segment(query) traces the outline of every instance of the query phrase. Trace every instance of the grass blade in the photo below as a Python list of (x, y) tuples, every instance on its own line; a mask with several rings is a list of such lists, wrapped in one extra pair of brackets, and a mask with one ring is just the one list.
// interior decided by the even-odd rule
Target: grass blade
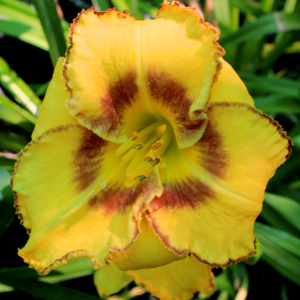
[(263, 12), (260, 7), (259, 4), (253, 1), (247, 0), (230, 0), (230, 4), (233, 6), (237, 7), (243, 13), (247, 15), (250, 15), (259, 16), (263, 14)]
[(5, 170), (0, 166), (0, 239), (10, 225), (13, 219), (15, 212), (15, 208), (13, 207), (14, 199), (13, 193), (10, 184), (11, 179), (11, 175)]
[(269, 12), (271, 11), (274, 4), (274, 0), (262, 0), (261, 2), (261, 6), (260, 4), (262, 10), (265, 12)]
[(14, 37), (20, 40), (28, 43), (41, 49), (48, 51), (49, 48), (44, 34), (35, 11), (27, 4), (23, 2), (12, 0), (0, 0), (0, 31), (6, 35)]
[(262, 213), (261, 211), (260, 217), (261, 217), (271, 225), (279, 229), (289, 233), (293, 235), (298, 235), (298, 231), (291, 225), (280, 216), (275, 210), (271, 208), (268, 204), (264, 203)]
[(16, 161), (16, 155), (11, 153), (1, 153), (0, 151), (0, 166), (5, 170), (11, 174), (14, 170), (14, 165)]
[(59, 299), (63, 300), (68, 299), (80, 299), (95, 300), (100, 298), (74, 290), (73, 290), (57, 284), (49, 284), (93, 274), (94, 270), (92, 264), (88, 258), (80, 258), (68, 262), (66, 265), (57, 270), (52, 271), (50, 275), (43, 277), (39, 276), (36, 271), (26, 267), (8, 268), (0, 269), (0, 282), (5, 284), (8, 286), (15, 288), (39, 298), (49, 300)]
[(272, 208), (286, 221), (296, 229), (300, 232), (300, 225), (299, 221), (300, 211), (300, 204), (293, 200), (289, 198), (269, 193), (265, 193), (265, 203), (266, 203)]
[(291, 113), (300, 114), (300, 102), (292, 98), (288, 98), (284, 96), (278, 95), (270, 95), (272, 96), (260, 97), (255, 97), (254, 99), (256, 108), (261, 110), (265, 113)]
[(33, 84), (35, 83), (29, 85), (32, 90), (34, 91), (37, 96), (44, 96), (46, 93), (48, 87), (50, 83), (50, 81), (47, 82), (43, 83), (42, 84), (40, 83)]
[(36, 118), (31, 114), (12, 101), (4, 95), (0, 95), (0, 119), (4, 120), (5, 121), (18, 126), (30, 133), (33, 131), (34, 125), (36, 121)]
[(12, 277), (22, 279), (36, 279), (43, 282), (48, 283), (55, 283), (71, 279), (85, 276), (93, 274), (94, 270), (92, 264), (88, 258), (79, 258), (74, 260), (69, 261), (66, 265), (57, 270), (52, 271), (51, 274), (44, 277), (39, 276), (36, 271), (27, 267), (7, 268), (0, 269), (0, 277)]
[(125, 9), (127, 9), (130, 13), (130, 8), (126, 1), (124, 0), (111, 0), (112, 3), (114, 7), (116, 7), (118, 10), (123, 11)]
[(268, 35), (280, 32), (285, 32), (295, 30), (300, 30), (300, 19), (298, 14), (290, 14), (278, 12), (267, 14), (262, 16), (250, 23), (248, 23), (243, 26), (237, 31), (230, 34), (220, 39), (220, 43), (223, 47), (225, 46), (229, 47), (249, 40)]
[(56, 6), (54, 0), (33, 0), (33, 4), (34, 4), (48, 42), (50, 51), (50, 55), (53, 66), (55, 66), (57, 61), (59, 57), (64, 56), (66, 51), (66, 42), (60, 20), (57, 13)]
[(19, 78), (15, 72), (11, 70), (9, 66), (4, 59), (0, 57), (0, 84), (10, 93), (14, 96), (15, 100), (19, 103), (34, 115), (37, 115), (41, 105), (41, 101), (21, 78)]
[(299, 259), (274, 243), (270, 241), (263, 236), (258, 233), (258, 237), (261, 243), (261, 248), (263, 252), (262, 259), (273, 267), (280, 273), (287, 278), (291, 280), (300, 286), (300, 259)]
[(268, 240), (274, 243), (287, 251), (300, 258), (300, 239), (286, 232), (273, 227), (268, 226), (264, 224), (257, 222), (255, 224), (255, 233), (258, 235), (262, 236)]
[(103, 11), (107, 10), (109, 7), (109, 6), (106, 0), (92, 0), (92, 3), (94, 7), (98, 10)]
[(50, 284), (34, 280), (22, 279), (14, 277), (10, 277), (6, 275), (5, 277), (0, 276), (0, 282), (4, 284), (24, 292), (29, 294), (37, 298), (48, 300), (67, 300), (65, 299), (80, 300), (84, 299), (87, 300), (99, 300), (99, 298), (67, 287), (57, 284)]
[(214, 0), (214, 12), (216, 20), (218, 21), (219, 27), (222, 33), (222, 35), (227, 35), (231, 30), (231, 18), (229, 2), (228, 0)]
[(298, 99), (300, 98), (300, 82), (291, 79), (285, 78), (269, 78), (265, 76), (254, 75), (252, 74), (239, 72), (240, 76), (246, 85), (248, 89), (252, 91), (256, 91), (260, 95), (264, 92), (275, 94)]
[(12, 151), (17, 151), (17, 152), (24, 148), (29, 142), (30, 140), (29, 141), (26, 137), (12, 133), (2, 132), (0, 132), (0, 148)]
[(261, 65), (262, 70), (266, 70), (273, 66), (274, 62), (285, 52), (288, 47), (290, 47), (293, 42), (298, 40), (299, 38), (299, 32), (297, 31), (295, 32), (289, 32), (283, 35), (280, 41), (272, 51), (270, 51), (266, 58), (263, 60), (262, 67)]

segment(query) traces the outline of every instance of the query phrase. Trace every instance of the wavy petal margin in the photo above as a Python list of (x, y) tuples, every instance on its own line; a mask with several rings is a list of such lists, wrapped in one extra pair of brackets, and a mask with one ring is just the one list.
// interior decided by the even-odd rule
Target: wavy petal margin
[(182, 260), (174, 262), (164, 266), (155, 268), (135, 271), (127, 271), (127, 274), (133, 277), (135, 281), (138, 285), (144, 285), (150, 293), (162, 300), (191, 300), (196, 292), (202, 292), (205, 294), (209, 295), (213, 289), (215, 289), (213, 274), (210, 267), (204, 264), (200, 263), (194, 258), (188, 257)]
[(124, 271), (131, 270), (136, 270), (154, 268), (162, 266), (173, 262), (179, 260), (183, 259), (187, 256), (178, 256), (171, 250), (166, 247), (161, 240), (154, 231), (150, 225), (148, 220), (144, 214), (142, 220), (140, 223), (140, 228), (141, 232), (130, 248), (125, 251), (118, 253), (112, 253), (112, 258), (114, 262), (119, 269)]
[(255, 238), (253, 230), (255, 220), (261, 211), (266, 185), (277, 169), (290, 155), (292, 142), (276, 121), (252, 107), (242, 103), (213, 103), (207, 112), (209, 121), (205, 133), (196, 145), (188, 149), (181, 150), (171, 147), (166, 155), (168, 159), (167, 166), (160, 174), (164, 189), (162, 196), (156, 198), (150, 203), (147, 215), (155, 232), (159, 235), (166, 246), (178, 255), (192, 254), (200, 261), (216, 267), (225, 267), (231, 263), (236, 262), (255, 254)]
[(162, 189), (158, 174), (154, 171), (149, 178), (128, 188), (124, 185), (126, 165), (124, 165), (121, 158), (116, 158), (114, 153), (118, 145), (104, 140), (78, 124), (73, 124), (52, 129), (33, 141), (19, 154), (12, 180), (12, 187), (15, 193), (15, 205), (22, 223), (30, 234), (29, 240), (23, 249), (19, 250), (19, 255), (36, 270), (39, 274), (44, 275), (66, 263), (70, 259), (85, 256), (89, 257), (96, 268), (106, 266), (111, 258), (110, 251), (124, 251), (130, 247), (140, 232), (139, 223), (148, 203), (156, 196), (161, 195)]
[(204, 22), (199, 15), (189, 8), (181, 8), (177, 2), (165, 3), (161, 5), (156, 20), (137, 21), (127, 14), (122, 13), (116, 10), (109, 10), (105, 12), (96, 12), (92, 9), (81, 12), (72, 24), (69, 36), (71, 45), (67, 51), (64, 74), (71, 96), (69, 100), (69, 108), (71, 115), (75, 117), (81, 125), (91, 130), (102, 138), (122, 144), (135, 130), (136, 132), (154, 122), (165, 119), (173, 126), (179, 148), (189, 147), (199, 140), (204, 131), (207, 122), (205, 111), (208, 106), (209, 93), (211, 86), (216, 79), (221, 68), (220, 58), (225, 53), (222, 47), (216, 42), (220, 33), (212, 25)]

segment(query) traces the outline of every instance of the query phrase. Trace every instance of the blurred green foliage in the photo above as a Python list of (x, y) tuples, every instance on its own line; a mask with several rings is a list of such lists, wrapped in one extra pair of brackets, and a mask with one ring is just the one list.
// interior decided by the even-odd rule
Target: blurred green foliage
[[(220, 44), (226, 49), (225, 59), (232, 65), (242, 78), (255, 100), (256, 106), (280, 122), (294, 140), (293, 155), (277, 172), (268, 185), (263, 210), (254, 228), (258, 241), (257, 254), (243, 262), (229, 267), (225, 270), (219, 271), (216, 277), (217, 292), (209, 297), (201, 294), (194, 296), (199, 299), (244, 299), (249, 291), (249, 299), (266, 299), (258, 295), (253, 283), (257, 282), (256, 278), (273, 278), (275, 269), (281, 275), (278, 298), (273, 296), (268, 299), (294, 299), (288, 289), (300, 285), (300, 121), (300, 1), (294, 0), (215, 0), (199, 1), (183, 1), (186, 5), (199, 7), (206, 20), (221, 28)], [(41, 52), (48, 51), (54, 66), (59, 56), (63, 56), (66, 48), (65, 38), (68, 32), (69, 24), (64, 20), (60, 6), (67, 12), (69, 6), (78, 11), (93, 5), (98, 9), (104, 10), (114, 6), (119, 10), (128, 9), (130, 13), (138, 19), (154, 18), (161, 2), (160, 0), (85, 0), (68, 0), (55, 2), (51, 0), (20, 1), (16, 0), (0, 0), (0, 32), (4, 37), (8, 36), (37, 48)], [(40, 97), (44, 96), (50, 79), (41, 83), (30, 82), (29, 86), (11, 68), (4, 58), (0, 57), (0, 238), (4, 236), (14, 218), (13, 197), (10, 185), (10, 179), (17, 153), (28, 143), (41, 105)], [(35, 299), (98, 299), (94, 294), (84, 293), (58, 283), (67, 280), (71, 282), (76, 278), (82, 278), (93, 273), (89, 260), (79, 259), (70, 262), (64, 267), (44, 278), (38, 278), (37, 273), (26, 266), (15, 267), (13, 263), (7, 268), (0, 268), (0, 299), (16, 299), (18, 298), (4, 298), (3, 294), (12, 293), (17, 290), (30, 294)], [(126, 290), (119, 295), (120, 299), (130, 299)], [(252, 270), (264, 271), (264, 275), (258, 274)], [(17, 71), (22, 71), (22, 65)]]

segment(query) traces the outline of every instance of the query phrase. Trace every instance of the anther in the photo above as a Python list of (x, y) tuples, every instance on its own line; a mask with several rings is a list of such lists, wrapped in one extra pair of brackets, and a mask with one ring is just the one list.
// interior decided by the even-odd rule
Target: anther
[(105, 189), (107, 186), (108, 185), (104, 182), (103, 181), (100, 185), (102, 189)]
[(146, 179), (148, 177), (144, 174), (142, 174), (134, 178), (136, 180), (141, 181)]
[(135, 147), (134, 145), (132, 149), (140, 150), (144, 148), (144, 144), (143, 143), (139, 143), (135, 145)]
[(137, 132), (133, 132), (132, 136), (132, 140), (134, 140), (138, 139), (139, 135)]
[(146, 162), (151, 162), (155, 159), (154, 156), (150, 155), (149, 155), (145, 157), (144, 160)]
[(160, 163), (162, 159), (159, 157), (155, 157), (154, 161), (152, 163), (153, 166), (155, 166)]
[(163, 141), (161, 140), (156, 141), (153, 145), (152, 143), (151, 149), (154, 151), (155, 151), (162, 147), (163, 143)]

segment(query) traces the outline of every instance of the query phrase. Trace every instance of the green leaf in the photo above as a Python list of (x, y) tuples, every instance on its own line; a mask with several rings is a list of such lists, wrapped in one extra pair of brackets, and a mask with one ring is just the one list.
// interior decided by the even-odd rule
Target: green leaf
[(26, 42), (41, 49), (48, 51), (48, 46), (47, 41), (44, 34), (35, 11), (31, 6), (23, 2), (14, 0), (0, 0), (0, 31), (7, 35), (17, 38), (22, 41)]
[(62, 26), (61, 27), (61, 22), (58, 16), (54, 0), (33, 0), (33, 5), (34, 3), (36, 9), (49, 45), (50, 51), (50, 55), (53, 66), (55, 66), (57, 61), (59, 57), (64, 56), (66, 51), (66, 43)]
[[(0, 166), (2, 166), (2, 168), (11, 174), (14, 170), (14, 165), (16, 161), (16, 159), (11, 157), (12, 156), (14, 156), (10, 153), (1, 153), (0, 151)], [(6, 157), (6, 156), (10, 156), (11, 158)]]
[(33, 131), (34, 125), (36, 121), (36, 118), (31, 114), (27, 111), (23, 109), (18, 105), (16, 104), (7, 97), (4, 95), (0, 95), (0, 119), (1, 119), (12, 124), (19, 126), (25, 130), (30, 133)]
[(116, 7), (118, 10), (123, 11), (125, 9), (127, 9), (129, 12), (130, 8), (126, 1), (124, 0), (111, 0), (112, 3), (114, 7)]
[(12, 277), (6, 276), (4, 277), (0, 276), (0, 282), (4, 284), (24, 292), (29, 294), (37, 298), (48, 300), (64, 300), (68, 299), (77, 300), (99, 300), (99, 297), (92, 296), (92, 295), (57, 284), (50, 284), (34, 280), (22, 279), (16, 277)]
[(12, 190), (10, 184), (11, 179), (11, 175), (5, 170), (0, 166), (0, 239), (10, 225), (13, 219), (15, 213), (15, 209), (13, 205), (14, 203), (14, 198)]
[(287, 232), (291, 234), (296, 235), (298, 234), (298, 232), (290, 223), (285, 220), (272, 208), (268, 205), (269, 204), (264, 203), (263, 208), (261, 212), (260, 217), (261, 217), (271, 225), (276, 227)]
[(249, 40), (268, 35), (280, 32), (285, 32), (295, 30), (300, 30), (300, 19), (298, 14), (289, 14), (280, 12), (276, 12), (261, 16), (254, 21), (243, 26), (237, 31), (226, 36), (220, 39), (220, 43), (223, 47), (225, 46), (229, 47)]
[[(298, 121), (294, 127), (290, 130), (288, 134), (289, 134), (289, 135), (292, 139), (298, 136), (300, 132), (300, 121)], [(299, 161), (299, 165), (300, 167), (300, 163)]]
[(286, 232), (270, 226), (257, 222), (255, 224), (255, 234), (258, 236), (262, 236), (266, 239), (274, 243), (278, 246), (300, 258), (300, 239)]
[(46, 93), (48, 87), (50, 83), (50, 81), (43, 83), (29, 84), (30, 88), (34, 91), (37, 96), (44, 96)]
[(139, 1), (138, 3), (139, 7), (140, 10), (148, 14), (153, 18), (155, 18), (156, 15), (158, 11), (157, 7), (155, 7), (146, 2)]
[(68, 261), (66, 265), (62, 267), (57, 270), (52, 271), (50, 274), (44, 277), (39, 276), (36, 271), (27, 267), (7, 268), (0, 269), (0, 277), (7, 277), (25, 279), (36, 279), (43, 282), (48, 283), (55, 283), (63, 281), (81, 277), (93, 274), (94, 272), (93, 266), (89, 258), (79, 258), (74, 260)]
[(273, 242), (270, 241), (263, 236), (258, 234), (258, 238), (260, 239), (261, 244), (261, 248), (263, 252), (262, 259), (272, 266), (280, 273), (287, 278), (291, 280), (300, 286), (300, 259), (299, 259)]
[(228, 292), (226, 291), (221, 291), (217, 299), (215, 300), (229, 300), (230, 298), (230, 296)]
[(228, 277), (228, 270), (223, 270), (221, 274), (215, 277), (215, 282), (217, 289), (218, 290), (222, 290), (227, 291), (232, 297), (234, 294), (234, 288), (233, 288), (231, 280)]
[[(246, 42), (240, 45), (239, 46), (238, 51), (239, 49), (239, 55), (236, 54), (235, 58), (237, 62), (236, 67), (239, 70), (241, 70), (247, 74), (251, 73), (255, 73), (261, 60), (261, 53), (263, 49), (265, 42), (266, 37), (260, 37), (258, 38), (253, 40), (249, 40)], [(235, 48), (233, 47), (229, 47), (229, 50)]]
[(294, 12), (298, 0), (286, 0), (284, 7), (284, 11), (287, 12)]
[(94, 270), (91, 261), (87, 258), (79, 258), (74, 260), (70, 261), (64, 266), (57, 270), (52, 271), (50, 275), (43, 277), (39, 276), (36, 271), (27, 267), (7, 268), (0, 269), (0, 282), (6, 284), (6, 285), (30, 294), (36, 297), (47, 300), (62, 299), (62, 300), (69, 299), (80, 299), (95, 300), (100, 298), (74, 290), (65, 287), (54, 283), (75, 278), (77, 278), (93, 274)]
[(0, 283), (0, 293), (6, 292), (10, 292), (14, 290), (12, 287), (5, 285)]
[(214, 7), (213, 7), (216, 20), (218, 21), (218, 24), (222, 33), (226, 35), (231, 29), (231, 21), (230, 8), (229, 1), (227, 0), (215, 0), (214, 3)]
[(93, 7), (94, 5), (96, 9), (102, 11), (104, 11), (108, 9), (109, 7), (108, 2), (105, 0), (92, 0)]
[[(297, 122), (297, 123), (291, 131), (289, 131), (289, 134), (292, 139), (293, 142), (295, 146), (299, 148), (300, 150), (300, 121)], [(300, 167), (300, 162), (299, 160), (298, 167)]]
[[(43, 50), (48, 51), (49, 49), (48, 43), (37, 15), (36, 11), (34, 7), (26, 3), (20, 1), (14, 0), (0, 0), (0, 31), (6, 35), (14, 37), (24, 42), (26, 42)], [(64, 35), (67, 36), (68, 32), (69, 24), (65, 21), (61, 19), (61, 23), (64, 30)]]
[(300, 212), (300, 204), (293, 200), (289, 198), (269, 193), (265, 193), (265, 203), (266, 203), (272, 208), (286, 221), (296, 229), (300, 231), (300, 224), (299, 220)]
[(251, 14), (249, 15), (259, 16), (263, 14), (263, 12), (260, 7), (259, 4), (253, 1), (249, 0), (230, 0), (230, 4), (240, 9), (240, 11), (247, 15)]
[(299, 135), (293, 138), (293, 141), (296, 147), (297, 146), (299, 149), (300, 147), (300, 133)]
[(300, 102), (294, 99), (279, 95), (270, 95), (272, 96), (260, 97), (255, 97), (254, 99), (256, 108), (261, 110), (265, 113), (300, 113)]
[(130, 8), (129, 11), (132, 15), (134, 17), (138, 19), (143, 19), (138, 10), (138, 2), (140, 1), (136, 0), (129, 0), (129, 4)]
[(50, 275), (43, 277), (39, 277), (39, 280), (44, 282), (51, 283), (55, 283), (63, 281), (81, 277), (93, 274), (94, 272), (93, 266), (89, 258), (78, 258), (67, 262), (69, 263), (62, 267), (57, 271), (56, 270), (56, 275), (52, 270), (51, 275)]
[(288, 32), (283, 35), (278, 44), (276, 44), (274, 49), (268, 53), (268, 54), (264, 59), (261, 67), (263, 70), (267, 70), (268, 68), (272, 67), (275, 61), (286, 51), (288, 47), (290, 47), (292, 43), (298, 40), (299, 40), (299, 33), (300, 32), (297, 31), (293, 32)]
[(299, 99), (300, 97), (300, 82), (291, 79), (285, 78), (269, 78), (265, 76), (254, 75), (252, 74), (239, 72), (240, 76), (246, 85), (248, 89), (256, 91), (260, 94), (263, 92), (274, 93), (274, 94)]
[(15, 100), (19, 103), (34, 115), (37, 115), (41, 105), (41, 101), (21, 78), (19, 78), (15, 72), (11, 70), (9, 66), (4, 59), (0, 56), (0, 84), (10, 93), (14, 96)]
[[(293, 149), (292, 156), (281, 166), (279, 168), (275, 174), (270, 180), (268, 184), (267, 189), (269, 191), (274, 188), (280, 183), (292, 174), (296, 174), (300, 167), (300, 151), (295, 147), (293, 147)], [(295, 144), (295, 136), (292, 136), (293, 141)]]
[(14, 151), (19, 151), (25, 147), (29, 142), (28, 138), (23, 136), (12, 133), (0, 132), (0, 148), (9, 150)]
[(270, 12), (272, 9), (274, 2), (274, 0), (261, 0), (261, 4), (260, 2), (261, 6), (260, 4), (262, 10), (265, 12)]

